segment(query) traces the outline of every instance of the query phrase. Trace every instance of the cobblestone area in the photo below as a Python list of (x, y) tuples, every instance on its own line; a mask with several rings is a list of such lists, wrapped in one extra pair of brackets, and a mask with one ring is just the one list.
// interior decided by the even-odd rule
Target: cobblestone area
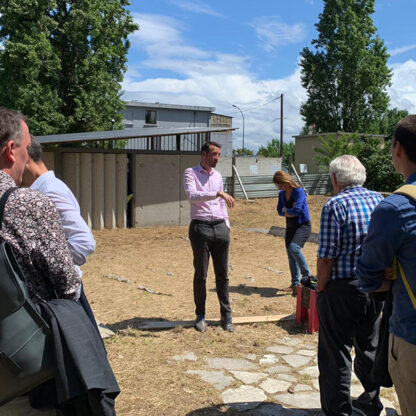
[[(320, 404), (317, 360), (316, 356), (317, 344), (313, 342), (305, 345), (296, 337), (284, 337), (274, 345), (269, 346), (262, 356), (248, 354), (241, 358), (229, 358), (225, 357), (209, 358), (198, 357), (194, 352), (186, 352), (182, 355), (173, 357), (176, 361), (189, 362), (188, 374), (199, 377), (205, 382), (210, 384), (219, 391), (225, 406), (247, 415), (256, 416), (316, 416), (320, 414)], [(384, 407), (381, 416), (393, 416), (397, 415), (394, 404), (385, 398), (381, 397)], [(352, 374), (351, 397), (357, 397), (364, 391), (356, 375)], [(194, 369), (197, 360), (202, 360), (205, 364), (205, 369)]]

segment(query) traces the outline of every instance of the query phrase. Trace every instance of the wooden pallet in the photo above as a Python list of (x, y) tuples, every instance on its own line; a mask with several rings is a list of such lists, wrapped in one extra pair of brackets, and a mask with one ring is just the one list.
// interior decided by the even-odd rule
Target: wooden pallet
[[(157, 329), (170, 329), (178, 327), (193, 327), (195, 322), (194, 320), (184, 320), (182, 321), (144, 321), (139, 324), (138, 328), (142, 330)], [(286, 320), (294, 320), (296, 315), (268, 315), (266, 316), (260, 316), (238, 317), (233, 317), (233, 322), (235, 325), (257, 323), (261, 323), (276, 322)], [(220, 325), (220, 320), (206, 320), (207, 325), (216, 326)]]

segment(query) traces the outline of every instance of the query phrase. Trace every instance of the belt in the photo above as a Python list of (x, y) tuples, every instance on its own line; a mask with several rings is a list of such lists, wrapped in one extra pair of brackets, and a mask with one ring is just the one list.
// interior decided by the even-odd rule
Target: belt
[(224, 223), (224, 219), (217, 220), (213, 221), (206, 221), (194, 219), (192, 222), (198, 224), (202, 224), (212, 226), (217, 225), (223, 223)]

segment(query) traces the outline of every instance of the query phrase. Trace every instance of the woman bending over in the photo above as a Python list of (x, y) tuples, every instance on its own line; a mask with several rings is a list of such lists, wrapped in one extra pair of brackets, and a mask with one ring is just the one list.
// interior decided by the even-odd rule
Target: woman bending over
[(309, 268), (301, 249), (311, 234), (311, 224), (305, 192), (301, 186), (294, 181), (289, 173), (282, 171), (278, 171), (274, 174), (273, 181), (279, 191), (277, 209), (278, 215), (286, 217), (286, 225), (285, 242), (291, 275), (291, 286), (283, 291), (292, 292), (292, 296), (296, 296), (297, 291), (301, 278), (310, 276)]

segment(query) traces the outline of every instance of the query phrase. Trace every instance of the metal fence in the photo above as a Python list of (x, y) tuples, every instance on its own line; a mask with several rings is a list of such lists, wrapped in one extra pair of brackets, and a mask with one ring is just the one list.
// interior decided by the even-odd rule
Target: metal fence
[[(241, 176), (240, 178), (249, 199), (259, 198), (276, 197), (278, 192), (272, 180), (274, 176), (268, 175), (262, 176)], [(300, 175), (302, 183), (309, 195), (324, 195), (330, 193), (331, 189), (331, 186), (329, 174), (325, 173), (320, 173), (318, 174), (302, 174)], [(226, 177), (224, 180), (224, 184), (225, 192), (232, 194), (237, 198), (244, 198), (244, 193), (236, 177), (234, 180), (234, 191), (233, 188), (233, 177)], [(297, 181), (296, 175), (292, 175), (294, 180)]]
[(175, 135), (153, 136), (137, 138), (132, 138), (128, 139), (126, 144), (124, 147), (125, 150), (142, 150), (165, 151), (189, 151), (196, 152), (200, 151), (202, 143), (210, 140), (210, 132), (204, 133), (179, 134)]

